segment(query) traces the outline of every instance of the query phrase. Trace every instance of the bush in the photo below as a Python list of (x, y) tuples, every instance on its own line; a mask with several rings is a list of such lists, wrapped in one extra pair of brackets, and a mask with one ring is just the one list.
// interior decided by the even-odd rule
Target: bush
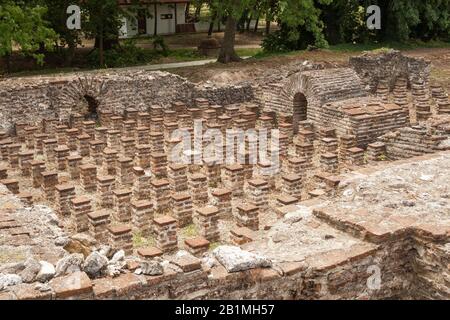
[[(158, 57), (158, 54), (154, 52), (137, 47), (135, 40), (126, 40), (120, 45), (115, 45), (112, 49), (104, 51), (104, 59), (106, 67), (111, 68), (118, 67), (122, 67), (142, 64), (147, 63)], [(89, 65), (93, 67), (98, 67), (99, 63), (99, 50), (95, 49), (88, 57)]]
[(298, 27), (297, 30), (282, 26), (280, 29), (270, 34), (263, 39), (262, 46), (265, 52), (287, 52), (297, 50), (304, 50), (308, 48), (313, 46), (318, 47), (323, 47), (317, 41), (312, 33), (306, 30), (302, 27)]

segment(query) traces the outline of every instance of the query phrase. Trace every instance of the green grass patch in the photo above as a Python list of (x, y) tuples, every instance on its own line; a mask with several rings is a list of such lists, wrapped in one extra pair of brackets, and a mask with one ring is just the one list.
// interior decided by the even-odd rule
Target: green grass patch
[(194, 237), (198, 236), (198, 231), (195, 225), (193, 224), (191, 224), (182, 229), (182, 234), (187, 238)]
[(209, 250), (212, 251), (218, 247), (222, 245), (222, 243), (218, 242), (214, 242), (210, 244)]
[(138, 233), (133, 234), (133, 244), (134, 248), (138, 248), (155, 246), (156, 242), (154, 238), (152, 237), (144, 237), (140, 232), (136, 232)]

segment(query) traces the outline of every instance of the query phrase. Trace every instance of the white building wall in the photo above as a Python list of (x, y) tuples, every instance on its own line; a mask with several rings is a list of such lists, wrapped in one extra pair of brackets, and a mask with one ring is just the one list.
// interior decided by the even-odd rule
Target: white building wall
[[(174, 34), (176, 32), (175, 23), (175, 10), (174, 5), (162, 4), (157, 4), (157, 12), (156, 16), (158, 25), (157, 28), (157, 34), (160, 35)], [(138, 26), (137, 19), (124, 18), (124, 26), (122, 26), (121, 30), (123, 33), (122, 38), (127, 38), (139, 35), (138, 34)], [(155, 14), (153, 5), (151, 5), (148, 10), (152, 16), (147, 18), (147, 35), (154, 35), (154, 22)], [(186, 4), (177, 4), (177, 24), (185, 24), (185, 16)], [(161, 15), (166, 14), (172, 14), (172, 19), (162, 19)]]

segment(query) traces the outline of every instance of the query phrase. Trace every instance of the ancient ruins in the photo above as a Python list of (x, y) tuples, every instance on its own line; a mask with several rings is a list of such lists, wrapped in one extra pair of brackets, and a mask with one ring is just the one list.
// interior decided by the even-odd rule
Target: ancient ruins
[[(0, 80), (0, 299), (256, 299), (418, 299), (450, 299), (450, 103), (446, 89), (430, 81), (431, 62), (407, 57), (394, 50), (380, 54), (367, 54), (349, 59), (348, 67), (330, 68), (305, 61), (268, 72), (264, 77), (231, 85), (195, 84), (179, 76), (165, 72), (123, 71)], [(172, 136), (178, 128), (191, 132), (200, 119), (202, 130), (215, 129), (224, 134), (238, 129), (279, 130), (278, 141), (268, 150), (279, 155), (279, 167), (275, 168), (270, 156), (252, 163), (217, 163), (199, 155), (195, 149), (183, 153), (184, 157), (200, 159), (200, 163), (184, 164), (169, 156), (182, 139)], [(247, 160), (253, 140), (246, 135), (243, 148), (234, 148)]]

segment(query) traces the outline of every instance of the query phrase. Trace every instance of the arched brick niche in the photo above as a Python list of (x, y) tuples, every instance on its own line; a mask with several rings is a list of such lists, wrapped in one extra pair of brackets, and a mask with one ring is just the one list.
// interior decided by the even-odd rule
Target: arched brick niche
[[(288, 116), (292, 116), (293, 122), (303, 121), (307, 119), (320, 124), (321, 112), (322, 107), (325, 103), (352, 98), (366, 96), (368, 93), (364, 88), (358, 75), (351, 68), (339, 68), (335, 69), (314, 70), (295, 73), (282, 81), (268, 86), (264, 90), (263, 107), (265, 111), (272, 112)], [(295, 131), (296, 123), (293, 123)]]

